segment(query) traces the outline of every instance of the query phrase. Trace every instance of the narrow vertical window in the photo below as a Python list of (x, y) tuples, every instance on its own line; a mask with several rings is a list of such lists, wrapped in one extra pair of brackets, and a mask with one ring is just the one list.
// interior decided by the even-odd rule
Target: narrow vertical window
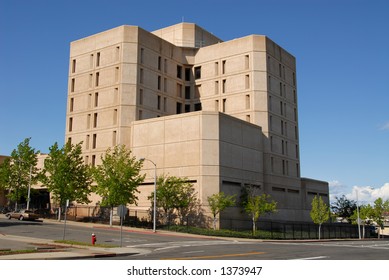
[(96, 76), (95, 85), (96, 87), (99, 86), (99, 79), (100, 75), (99, 72), (96, 72)]
[(157, 97), (157, 109), (160, 110), (161, 110), (161, 97), (159, 94)]
[(215, 76), (219, 75), (219, 63), (217, 62), (215, 62), (214, 69)]
[(141, 48), (140, 53), (140, 63), (142, 63), (143, 65), (144, 61), (144, 50), (145, 49)]
[(194, 72), (195, 79), (201, 79), (201, 66), (197, 67), (195, 67), (194, 70), (195, 74)]
[(87, 117), (87, 129), (90, 129), (91, 123), (91, 114), (88, 114)]
[(222, 112), (226, 112), (226, 99), (223, 99), (222, 102)]
[(143, 111), (141, 110), (139, 110), (138, 115), (138, 119), (141, 120), (143, 119)]
[(190, 112), (190, 104), (185, 104), (185, 110), (186, 114), (188, 112)]
[(273, 136), (270, 136), (270, 151), (273, 152), (273, 148), (274, 144), (273, 143), (274, 139), (273, 141)]
[(181, 79), (182, 77), (182, 66), (178, 65), (177, 66), (177, 78)]
[(250, 95), (246, 95), (245, 99), (246, 109), (250, 109)]
[(74, 108), (74, 98), (72, 98), (70, 99), (69, 110), (71, 112), (73, 112)]
[(178, 102), (176, 104), (176, 114), (181, 114), (182, 112), (182, 103)]
[(115, 56), (115, 60), (118, 61), (119, 61), (120, 57), (120, 48), (118, 45), (116, 48)]
[(76, 71), (76, 59), (73, 59), (72, 62), (72, 73), (75, 73)]
[(85, 144), (87, 151), (89, 149), (90, 143), (90, 135), (88, 135), (90, 134), (86, 135), (86, 139)]
[(90, 68), (93, 68), (94, 59), (94, 55), (92, 53), (90, 56)]
[(139, 92), (139, 105), (143, 105), (143, 89), (140, 89)]
[(273, 118), (271, 115), (269, 118), (269, 130), (272, 131), (273, 129)]
[(99, 67), (100, 65), (100, 60), (101, 56), (99, 51), (96, 56), (96, 66)]
[(97, 92), (95, 92), (94, 101), (94, 107), (98, 107), (99, 99), (99, 93)]
[(185, 86), (185, 99), (191, 99), (191, 87), (189, 86)]
[(293, 86), (296, 86), (296, 76), (294, 72), (293, 73)]
[(296, 143), (295, 150), (295, 156), (297, 160), (299, 157), (299, 149), (297, 144)]
[(69, 118), (69, 127), (68, 128), (69, 132), (72, 132), (73, 126), (73, 118), (71, 118), (73, 117)]
[(222, 82), (222, 93), (225, 93), (226, 91), (226, 79), (223, 79)]
[(161, 90), (161, 76), (158, 76), (157, 81), (157, 89), (160, 90)]
[(250, 115), (246, 115), (246, 122), (250, 122), (251, 120), (251, 119)]
[(119, 67), (116, 67), (115, 70), (115, 82), (118, 82), (119, 80)]
[(285, 152), (285, 142), (286, 141), (282, 140), (282, 153), (284, 156)]
[(119, 90), (120, 89), (116, 88), (114, 90), (114, 103), (117, 103), (118, 99)]
[(94, 167), (96, 164), (96, 155), (92, 155), (91, 165)]
[(75, 90), (75, 78), (72, 78), (71, 83), (71, 92), (74, 92)]
[(279, 62), (279, 76), (282, 77), (282, 66)]
[(226, 74), (226, 60), (223, 60), (222, 63), (222, 74)]
[(284, 115), (283, 108), (283, 103), (284, 102), (280, 101), (280, 114), (283, 115)]
[(143, 84), (144, 80), (144, 71), (141, 67), (140, 72), (140, 83)]
[(271, 157), (271, 173), (274, 173), (274, 159), (275, 158)]
[(282, 83), (280, 83), (280, 89), (279, 87), (280, 95), (281, 96), (283, 96), (283, 90)]
[(271, 76), (268, 76), (268, 91), (271, 91), (272, 89), (272, 85)]
[(251, 76), (247, 75), (245, 77), (245, 89), (250, 89), (250, 77)]
[(93, 127), (96, 128), (98, 123), (98, 113), (94, 113), (94, 116)]
[(117, 140), (117, 131), (113, 131), (112, 138), (112, 145), (115, 146), (116, 146)]
[(284, 122), (285, 121), (281, 120), (281, 134), (284, 135)]
[(250, 63), (249, 59), (249, 55), (246, 55), (245, 58), (245, 68), (246, 70), (250, 68), (250, 64), (249, 61)]
[(168, 69), (168, 64), (167, 59), (164, 59), (164, 72), (167, 73)]
[(157, 66), (158, 70), (161, 70), (161, 56), (158, 56), (158, 65)]
[(166, 112), (167, 110), (167, 99), (168, 98), (164, 97), (163, 104), (163, 111)]
[(215, 111), (219, 111), (219, 100), (215, 100)]
[(92, 149), (96, 149), (97, 145), (97, 134), (93, 134), (92, 145)]
[(89, 88), (92, 88), (93, 86), (93, 74), (89, 74)]
[(177, 92), (177, 97), (182, 97), (182, 85), (181, 84), (177, 84), (177, 90), (176, 88)]
[(215, 94), (219, 94), (219, 81), (215, 81)]
[(164, 87), (164, 92), (167, 92), (167, 80), (168, 79), (164, 78), (163, 89)]
[(191, 79), (190, 80), (191, 76), (191, 68), (185, 68), (185, 81), (190, 81)]
[(272, 96), (269, 95), (268, 102), (269, 111), (272, 111)]
[(113, 116), (113, 124), (116, 125), (117, 125), (118, 119), (118, 110), (116, 109), (114, 109)]

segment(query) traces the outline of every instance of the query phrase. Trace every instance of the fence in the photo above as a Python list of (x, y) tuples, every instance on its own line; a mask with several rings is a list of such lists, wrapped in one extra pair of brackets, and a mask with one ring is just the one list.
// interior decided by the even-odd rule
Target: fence
[[(299, 223), (268, 221), (259, 221), (257, 224), (257, 234), (251, 237), (269, 239), (318, 239), (318, 225), (311, 223)], [(157, 228), (175, 229), (186, 232), (193, 232), (193, 228), (207, 228), (212, 224), (212, 220), (208, 217), (204, 215), (190, 215), (179, 221), (175, 215), (168, 220), (159, 212), (157, 222)], [(110, 223), (110, 207), (92, 206), (73, 206), (68, 208), (67, 215), (68, 220), (106, 224)], [(354, 225), (338, 223), (326, 223), (321, 226), (321, 238), (326, 239), (334, 239), (359, 238), (358, 226)], [(152, 213), (147, 210), (136, 210), (130, 209), (123, 221), (124, 226), (148, 228), (152, 228)], [(250, 221), (245, 221), (248, 226), (239, 228), (232, 228), (224, 225), (224, 228), (244, 233), (245, 232), (249, 236), (251, 232)], [(361, 226), (361, 233), (365, 232), (365, 238), (377, 237), (374, 227), (365, 226), (365, 230)], [(57, 216), (57, 212), (49, 212), (40, 214), (47, 218), (55, 219)], [(113, 224), (120, 224), (120, 219), (114, 207)], [(223, 219), (222, 224), (226, 225), (230, 224), (234, 224), (234, 220)], [(171, 227), (179, 223), (180, 227)]]

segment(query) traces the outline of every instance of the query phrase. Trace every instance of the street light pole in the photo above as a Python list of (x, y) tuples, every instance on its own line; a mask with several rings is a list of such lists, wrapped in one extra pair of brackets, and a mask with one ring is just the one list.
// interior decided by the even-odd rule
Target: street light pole
[(30, 200), (31, 185), (32, 169), (32, 165), (30, 165), (29, 181), (28, 190), (27, 206), (26, 209), (29, 210)]
[(152, 160), (144, 158), (141, 158), (140, 161), (144, 161), (146, 160), (150, 162), (154, 165), (154, 190), (153, 207), (153, 231), (155, 234), (156, 230), (156, 196), (156, 191), (157, 173), (157, 167), (155, 163)]
[(356, 188), (357, 207), (357, 215), (358, 229), (359, 239), (361, 239), (361, 236), (360, 223), (359, 207), (358, 195), (358, 191)]

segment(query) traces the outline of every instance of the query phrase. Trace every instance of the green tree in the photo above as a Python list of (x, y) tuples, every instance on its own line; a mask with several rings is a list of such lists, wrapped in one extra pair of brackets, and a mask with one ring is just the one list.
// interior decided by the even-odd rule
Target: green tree
[[(174, 176), (170, 176), (163, 174), (157, 177), (157, 187), (156, 191), (157, 207), (161, 207), (163, 209), (165, 218), (167, 223), (170, 223), (170, 218), (174, 211), (176, 210), (182, 224), (185, 217), (197, 203), (197, 194), (194, 189), (193, 186), (186, 177), (182, 178)], [(154, 198), (154, 193), (153, 191), (149, 197), (148, 197), (151, 202)]]
[(54, 200), (59, 205), (58, 218), (60, 221), (61, 215), (61, 209), (65, 204), (67, 200), (72, 202), (75, 201), (78, 203), (90, 203), (88, 197), (91, 192), (92, 177), (91, 176), (90, 167), (84, 164), (82, 157), (82, 152), (81, 143), (74, 145), (68, 142), (61, 148), (59, 148), (57, 142), (49, 148), (50, 152), (44, 162), (44, 167), (41, 173), (42, 177), (41, 181), (46, 186)]
[(110, 223), (112, 226), (112, 219), (113, 209), (115, 206), (131, 204), (137, 204), (138, 198), (136, 194), (139, 193), (138, 186), (144, 181), (145, 175), (140, 175), (142, 165), (142, 161), (138, 160), (133, 156), (131, 155), (131, 151), (126, 149), (125, 145), (118, 145), (113, 148), (108, 149), (105, 154), (101, 157), (102, 163), (93, 169), (93, 176), (97, 185), (95, 189), (95, 192), (102, 197), (101, 206), (107, 206), (111, 207)]
[(319, 231), (318, 229), (319, 236), (319, 240), (321, 237), (321, 225), (329, 219), (329, 208), (324, 202), (320, 196), (315, 196), (312, 202), (312, 209), (310, 213), (311, 218), (314, 223), (319, 225)]
[(222, 192), (218, 193), (216, 193), (209, 197), (207, 197), (207, 200), (213, 216), (213, 229), (216, 230), (216, 220), (217, 220), (216, 216), (226, 208), (231, 207), (235, 205), (235, 199), (236, 195), (232, 195), (230, 196), (226, 195)]
[(338, 217), (342, 218), (342, 220), (347, 220), (350, 224), (351, 222), (350, 217), (352, 216), (354, 212), (357, 208), (357, 204), (354, 200), (350, 200), (344, 195), (340, 196), (342, 197), (335, 197), (336, 201), (331, 205), (331, 211)]
[(39, 151), (35, 151), (35, 149), (30, 146), (30, 142), (31, 138), (27, 138), (16, 147), (18, 148), (13, 150), (10, 157), (5, 159), (3, 163), (0, 166), (0, 189), (8, 190), (8, 198), (15, 203), (15, 210), (17, 210), (19, 201), (22, 197), (27, 198), (29, 185), (36, 183), (38, 179), (37, 158)]
[(383, 228), (384, 230), (384, 214), (387, 212), (389, 212), (389, 200), (383, 201), (383, 199), (381, 198), (379, 198), (374, 201), (374, 206), (372, 209), (370, 218), (375, 222), (376, 222), (379, 227), (379, 233), (378, 238), (380, 237), (380, 233)]
[[(363, 229), (362, 235), (363, 239), (365, 236), (365, 226), (364, 226), (366, 221), (370, 220), (370, 216), (371, 218), (373, 215), (373, 209), (371, 205), (367, 204), (368, 205), (361, 205), (359, 208), (359, 217), (363, 222), (362, 231)], [(353, 214), (350, 218), (353, 224), (357, 225), (358, 223), (358, 212), (356, 211), (355, 210)]]
[(276, 211), (277, 203), (273, 200), (270, 201), (271, 196), (265, 193), (260, 195), (258, 193), (258, 189), (250, 187), (244, 189), (244, 193), (242, 197), (242, 204), (243, 208), (247, 214), (249, 214), (252, 220), (252, 224), (253, 236), (256, 232), (256, 223), (260, 216), (265, 214), (272, 213)]

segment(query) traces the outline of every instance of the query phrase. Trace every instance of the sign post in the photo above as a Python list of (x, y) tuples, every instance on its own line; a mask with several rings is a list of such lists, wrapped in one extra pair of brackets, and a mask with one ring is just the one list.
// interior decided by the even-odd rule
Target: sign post
[(63, 239), (64, 241), (65, 239), (66, 223), (67, 215), (67, 209), (69, 205), (69, 199), (67, 199), (66, 202), (65, 210), (64, 223)]
[(122, 230), (123, 220), (125, 217), (127, 213), (127, 209), (125, 205), (119, 205), (117, 211), (117, 213), (120, 218), (121, 229), (120, 232), (120, 247), (122, 247)]

